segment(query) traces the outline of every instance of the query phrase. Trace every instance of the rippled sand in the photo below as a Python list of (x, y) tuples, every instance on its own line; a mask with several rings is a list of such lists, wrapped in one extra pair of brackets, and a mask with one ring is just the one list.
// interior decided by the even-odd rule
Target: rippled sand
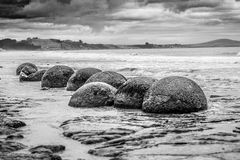
[[(92, 160), (93, 159), (99, 159), (98, 155), (105, 156), (110, 156), (114, 152), (116, 157), (118, 153), (123, 155), (119, 156), (124, 159), (182, 159), (207, 158), (217, 159), (220, 157), (224, 159), (230, 159), (239, 156), (240, 146), (240, 58), (237, 54), (240, 50), (240, 48), (213, 48), (209, 49), (173, 49), (151, 50), (129, 50), (85, 51), (59, 51), (31, 52), (27, 51), (15, 52), (0, 52), (0, 90), (1, 94), (11, 97), (23, 98), (28, 101), (31, 105), (27, 107), (23, 107), (18, 118), (28, 125), (23, 129), (25, 138), (19, 141), (30, 147), (42, 144), (61, 144), (66, 146), (66, 151), (60, 155), (65, 159), (75, 159), (80, 158)], [(148, 76), (160, 79), (163, 77), (173, 75), (184, 76), (195, 80), (203, 89), (209, 101), (209, 110), (193, 114), (173, 115), (164, 115), (146, 114), (137, 110), (127, 110), (117, 109), (110, 107), (83, 109), (67, 107), (68, 102), (73, 92), (68, 92), (63, 89), (53, 89), (45, 91), (40, 90), (40, 82), (29, 82), (19, 83), (18, 78), (15, 74), (16, 67), (23, 62), (31, 62), (43, 69), (59, 64), (67, 65), (76, 69), (86, 67), (95, 67), (104, 70), (111, 70), (119, 72), (127, 77), (140, 76)], [(91, 140), (98, 140), (104, 136), (109, 138), (103, 142)], [(72, 133), (71, 136), (65, 137), (62, 133)], [(97, 156), (88, 154), (89, 150)], [(95, 144), (89, 145), (90, 141)], [(102, 158), (100, 159), (109, 159), (109, 157)]]

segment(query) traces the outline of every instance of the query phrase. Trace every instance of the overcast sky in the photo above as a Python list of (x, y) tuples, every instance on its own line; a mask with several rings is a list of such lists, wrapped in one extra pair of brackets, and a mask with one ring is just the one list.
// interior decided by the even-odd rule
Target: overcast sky
[(52, 38), (78, 40), (80, 39), (89, 43), (107, 43), (124, 44), (143, 43), (147, 41), (151, 43), (192, 43), (201, 42), (221, 38), (226, 38), (240, 40), (240, 0), (0, 0), (0, 39), (7, 38), (24, 39), (28, 37)]

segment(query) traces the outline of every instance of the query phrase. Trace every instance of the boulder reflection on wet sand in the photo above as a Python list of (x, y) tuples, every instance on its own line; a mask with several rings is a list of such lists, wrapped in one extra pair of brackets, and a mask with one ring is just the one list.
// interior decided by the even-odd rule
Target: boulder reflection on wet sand
[(73, 69), (67, 66), (61, 65), (57, 65), (47, 70), (44, 74), (42, 78), (41, 83), (42, 88), (48, 87), (49, 88), (57, 88), (66, 87), (68, 81), (71, 76), (74, 72)]
[(83, 68), (78, 70), (72, 75), (68, 81), (66, 90), (69, 91), (75, 91), (83, 85), (84, 85), (84, 84), (89, 78), (90, 77), (95, 74), (99, 72), (101, 72), (101, 70), (96, 68)]
[(124, 108), (136, 108), (140, 109), (142, 108), (143, 98), (146, 92), (156, 80), (157, 79), (155, 79), (148, 77), (135, 77), (128, 80), (122, 85), (121, 85), (117, 91), (115, 96), (114, 105), (115, 107)]
[(77, 90), (72, 96), (69, 103), (69, 106), (76, 107), (96, 107), (113, 105), (114, 97), (115, 91), (116, 93), (116, 88), (115, 88), (108, 84), (101, 82), (93, 82), (84, 85)]
[(198, 111), (207, 109), (207, 100), (204, 93), (200, 87), (193, 81), (187, 78), (183, 77), (174, 76), (170, 76), (162, 79), (154, 83), (150, 88), (146, 94), (144, 98), (143, 107), (143, 111), (145, 112), (156, 113), (185, 113), (196, 112)]
[(86, 81), (86, 84), (92, 82), (104, 82), (116, 88), (119, 88), (122, 84), (126, 82), (126, 78), (122, 75), (116, 72), (110, 71), (103, 71), (105, 72), (100, 72), (93, 75)]

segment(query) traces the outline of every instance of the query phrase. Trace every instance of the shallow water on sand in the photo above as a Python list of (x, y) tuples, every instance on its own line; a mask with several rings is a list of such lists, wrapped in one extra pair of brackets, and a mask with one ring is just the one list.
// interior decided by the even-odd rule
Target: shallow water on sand
[[(200, 49), (180, 49), (128, 50), (72, 51), (21, 51), (17, 52), (13, 51), (0, 52), (0, 92), (10, 97), (18, 97), (26, 99), (33, 104), (29, 107), (23, 107), (20, 118), (28, 125), (24, 128), (25, 134), (25, 138), (21, 142), (29, 146), (34, 146), (42, 144), (61, 144), (66, 146), (66, 151), (60, 155), (65, 159), (75, 159), (79, 158), (90, 159), (99, 159), (99, 157), (93, 156), (87, 153), (89, 149), (93, 149), (99, 145), (85, 145), (66, 137), (62, 136), (63, 130), (59, 127), (65, 120), (72, 120), (78, 117), (86, 117), (84, 123), (78, 122), (71, 122), (63, 129), (68, 131), (91, 130), (102, 130), (119, 127), (133, 128), (138, 130), (141, 125), (151, 124), (155, 124), (158, 118), (162, 118), (176, 124), (182, 119), (186, 120), (186, 115), (179, 115), (179, 117), (169, 115), (165, 116), (158, 116), (151, 114), (145, 114), (140, 111), (134, 110), (129, 111), (117, 109), (111, 107), (82, 109), (68, 107), (68, 102), (73, 92), (68, 92), (63, 89), (53, 89), (44, 91), (40, 90), (40, 82), (19, 83), (18, 78), (15, 74), (15, 70), (20, 63), (27, 62), (31, 62), (42, 68), (48, 68), (54, 65), (61, 64), (67, 65), (76, 69), (87, 67), (95, 67), (104, 70), (110, 70), (119, 72), (127, 77), (140, 76), (149, 76), (159, 79), (166, 76), (175, 75), (188, 77), (196, 81), (203, 89), (209, 101), (209, 108), (206, 112), (196, 113), (197, 117), (204, 117), (201, 123), (206, 123), (206, 127), (210, 127), (213, 129), (202, 132), (194, 132), (195, 136), (214, 134), (222, 132), (232, 133), (238, 127), (240, 127), (240, 57), (236, 55), (240, 52), (240, 48), (205, 48)], [(135, 149), (129, 152), (129, 157), (146, 156), (140, 154), (147, 153), (152, 154), (157, 152), (158, 148), (154, 145), (149, 149), (144, 150), (143, 148)], [(177, 149), (170, 145), (162, 144), (166, 148), (161, 151), (160, 155), (169, 156), (168, 150), (172, 150), (174, 154)], [(165, 136), (165, 139), (154, 139), (155, 142), (162, 143), (170, 138)], [(222, 146), (238, 145), (239, 147), (240, 142), (223, 144)], [(186, 151), (188, 146), (180, 148)], [(100, 122), (94, 122), (90, 120), (91, 118)], [(128, 119), (136, 117), (136, 121)], [(213, 151), (215, 146), (209, 146)], [(193, 147), (192, 154), (196, 152)], [(184, 137), (184, 133), (179, 135)], [(236, 138), (240, 138), (238, 133)], [(127, 121), (132, 124), (126, 124)], [(196, 116), (191, 114), (189, 116)], [(103, 118), (110, 117), (106, 119)]]

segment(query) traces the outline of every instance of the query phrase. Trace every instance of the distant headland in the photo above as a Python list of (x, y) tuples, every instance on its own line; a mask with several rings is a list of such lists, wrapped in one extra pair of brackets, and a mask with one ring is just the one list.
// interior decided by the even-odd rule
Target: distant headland
[(41, 39), (36, 37), (34, 38), (28, 38), (25, 40), (18, 41), (14, 39), (4, 39), (0, 40), (0, 50), (81, 50), (102, 49), (151, 49), (172, 48), (197, 48), (218, 47), (240, 47), (240, 41), (233, 40), (229, 39), (218, 39), (216, 40), (203, 43), (193, 44), (152, 44), (148, 42), (144, 44), (129, 45), (125, 45), (103, 44), (89, 44), (82, 41), (81, 40), (77, 41), (66, 40), (52, 39)]

